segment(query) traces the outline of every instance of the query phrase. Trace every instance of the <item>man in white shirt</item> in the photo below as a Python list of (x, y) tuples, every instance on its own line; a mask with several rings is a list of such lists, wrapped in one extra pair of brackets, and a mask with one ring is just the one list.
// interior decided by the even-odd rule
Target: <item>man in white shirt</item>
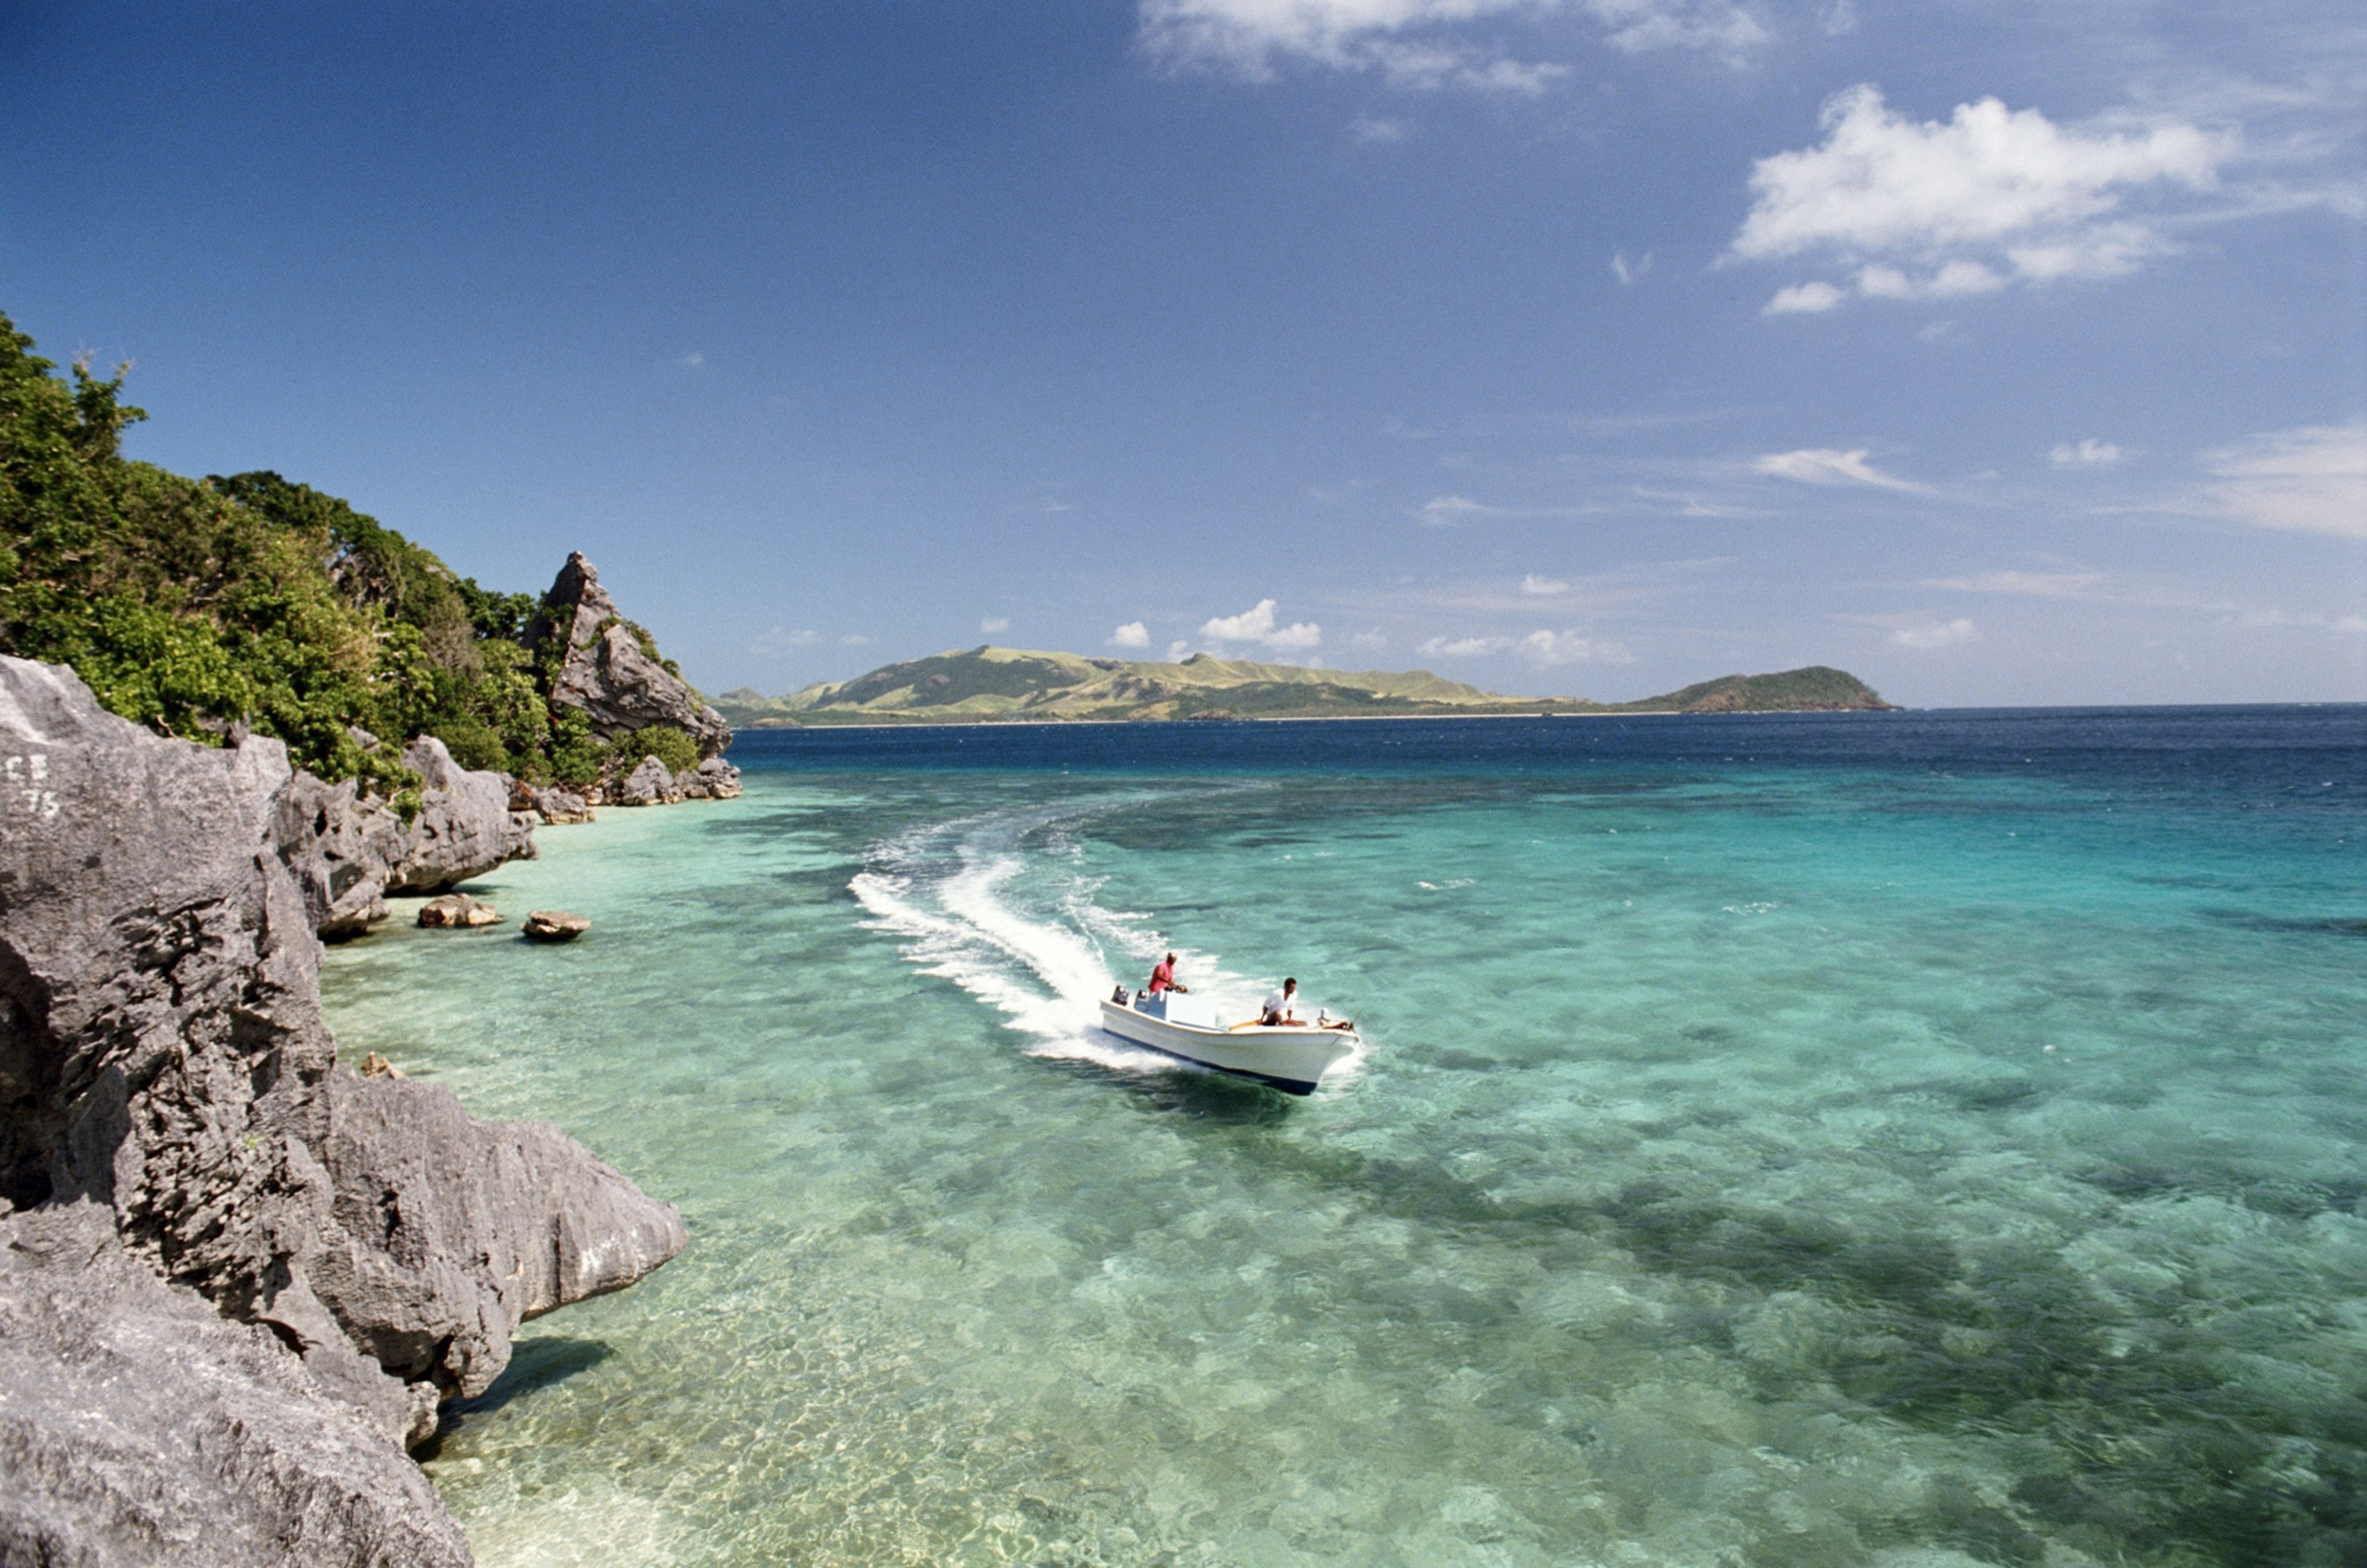
[(1263, 1004), (1261, 1024), (1274, 1026), (1296, 1023), (1295, 1010), (1297, 985), (1295, 977), (1286, 977), (1281, 987), (1270, 993)]

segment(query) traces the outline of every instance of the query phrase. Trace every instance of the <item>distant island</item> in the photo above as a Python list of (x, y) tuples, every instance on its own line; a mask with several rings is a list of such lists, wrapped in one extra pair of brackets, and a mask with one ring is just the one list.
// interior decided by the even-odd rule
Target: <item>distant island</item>
[(777, 698), (743, 687), (711, 700), (734, 728), (901, 723), (1217, 720), (1432, 716), (1868, 711), (1893, 708), (1857, 677), (1817, 665), (1772, 674), (1725, 676), (1638, 701), (1607, 704), (1575, 698), (1523, 698), (1492, 693), (1426, 671), (1356, 672), (1219, 659), (1202, 652), (1178, 663), (1123, 660), (987, 646), (887, 665), (849, 682), (816, 684)]

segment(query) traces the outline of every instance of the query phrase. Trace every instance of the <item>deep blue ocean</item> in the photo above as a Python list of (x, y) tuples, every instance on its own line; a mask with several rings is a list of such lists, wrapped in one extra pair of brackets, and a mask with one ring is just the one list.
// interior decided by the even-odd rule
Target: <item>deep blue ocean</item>
[[(740, 739), (746, 796), (540, 831), (543, 857), (471, 886), (510, 915), (564, 906), (595, 921), (573, 948), (531, 949), (508, 932), (386, 931), (331, 953), (327, 1000), (346, 1057), (376, 1048), (489, 1114), (547, 1116), (686, 1213), (691, 1249), (643, 1285), (529, 1325), (504, 1382), (454, 1416), (428, 1467), (488, 1563), (1601, 1564), (1800, 1565), (2361, 1564), (2367, 1551), (2367, 712), (2356, 706), (776, 731)], [(1241, 1007), (1284, 975), (1364, 1025), (1368, 1047), (1303, 1101), (1141, 1055), (1097, 1032), (1094, 1002), (1172, 947), (1196, 987)]]

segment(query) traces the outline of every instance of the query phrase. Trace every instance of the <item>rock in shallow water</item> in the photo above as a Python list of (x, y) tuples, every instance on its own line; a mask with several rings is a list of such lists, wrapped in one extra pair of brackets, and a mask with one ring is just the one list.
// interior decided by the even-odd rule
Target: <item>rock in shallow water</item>
[(591, 923), (587, 918), (563, 911), (536, 910), (528, 913), (520, 933), (528, 940), (546, 942), (561, 942), (573, 941), (588, 931)]
[(503, 923), (503, 918), (495, 908), (463, 893), (451, 893), (431, 899), (420, 908), (416, 920), (419, 927), (432, 929), (477, 928)]
[[(232, 1366), (187, 1365), (190, 1377), (254, 1378), (246, 1347), (285, 1346), (275, 1389), (356, 1412), (400, 1466), (402, 1443), (425, 1438), (439, 1397), (482, 1392), (507, 1361), (510, 1335), (525, 1317), (631, 1282), (684, 1245), (681, 1218), (547, 1123), (476, 1122), (440, 1087), (340, 1070), (318, 1007), (318, 942), (277, 837), (293, 781), (280, 745), (260, 738), (218, 750), (161, 739), (104, 711), (69, 670), (0, 657), (0, 1196), (19, 1206), (83, 1204), (110, 1216), (128, 1264), (198, 1292), (224, 1317), (270, 1331), (190, 1338), (191, 1355), (232, 1355)], [(169, 1430), (160, 1410), (114, 1433), (45, 1427), (27, 1452), (70, 1450), (7, 1472), (6, 1529), (67, 1531), (33, 1561), (348, 1562), (331, 1551), (311, 1555), (112, 1556), (113, 1505), (91, 1491), (96, 1465), (143, 1495), (166, 1496), (193, 1444), (206, 1463), (270, 1466), (272, 1483), (313, 1513), (364, 1519), (377, 1505), (352, 1467), (312, 1466), (301, 1443), (251, 1451), (241, 1409), (198, 1404)], [(44, 1363), (74, 1347), (25, 1338), (0, 1312), (0, 1352)], [(410, 1496), (419, 1540), (459, 1539), (425, 1485)], [(0, 1385), (0, 1441), (20, 1412), (14, 1377)], [(188, 1296), (123, 1296), (127, 1324), (159, 1303)], [(467, 1561), (459, 1554), (352, 1558), (392, 1564)]]

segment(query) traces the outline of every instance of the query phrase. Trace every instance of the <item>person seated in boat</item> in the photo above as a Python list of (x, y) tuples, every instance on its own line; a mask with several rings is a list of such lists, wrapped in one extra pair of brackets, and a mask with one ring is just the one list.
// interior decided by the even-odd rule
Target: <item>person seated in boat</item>
[(1156, 998), (1170, 991), (1179, 994), (1189, 994), (1189, 987), (1180, 984), (1175, 980), (1174, 970), (1177, 955), (1170, 951), (1161, 963), (1155, 966), (1151, 974), (1149, 987), (1149, 995)]
[(1281, 987), (1268, 995), (1263, 1003), (1260, 1021), (1265, 1027), (1295, 1025), (1298, 1022), (1295, 1014), (1297, 988), (1295, 977), (1286, 977)]

